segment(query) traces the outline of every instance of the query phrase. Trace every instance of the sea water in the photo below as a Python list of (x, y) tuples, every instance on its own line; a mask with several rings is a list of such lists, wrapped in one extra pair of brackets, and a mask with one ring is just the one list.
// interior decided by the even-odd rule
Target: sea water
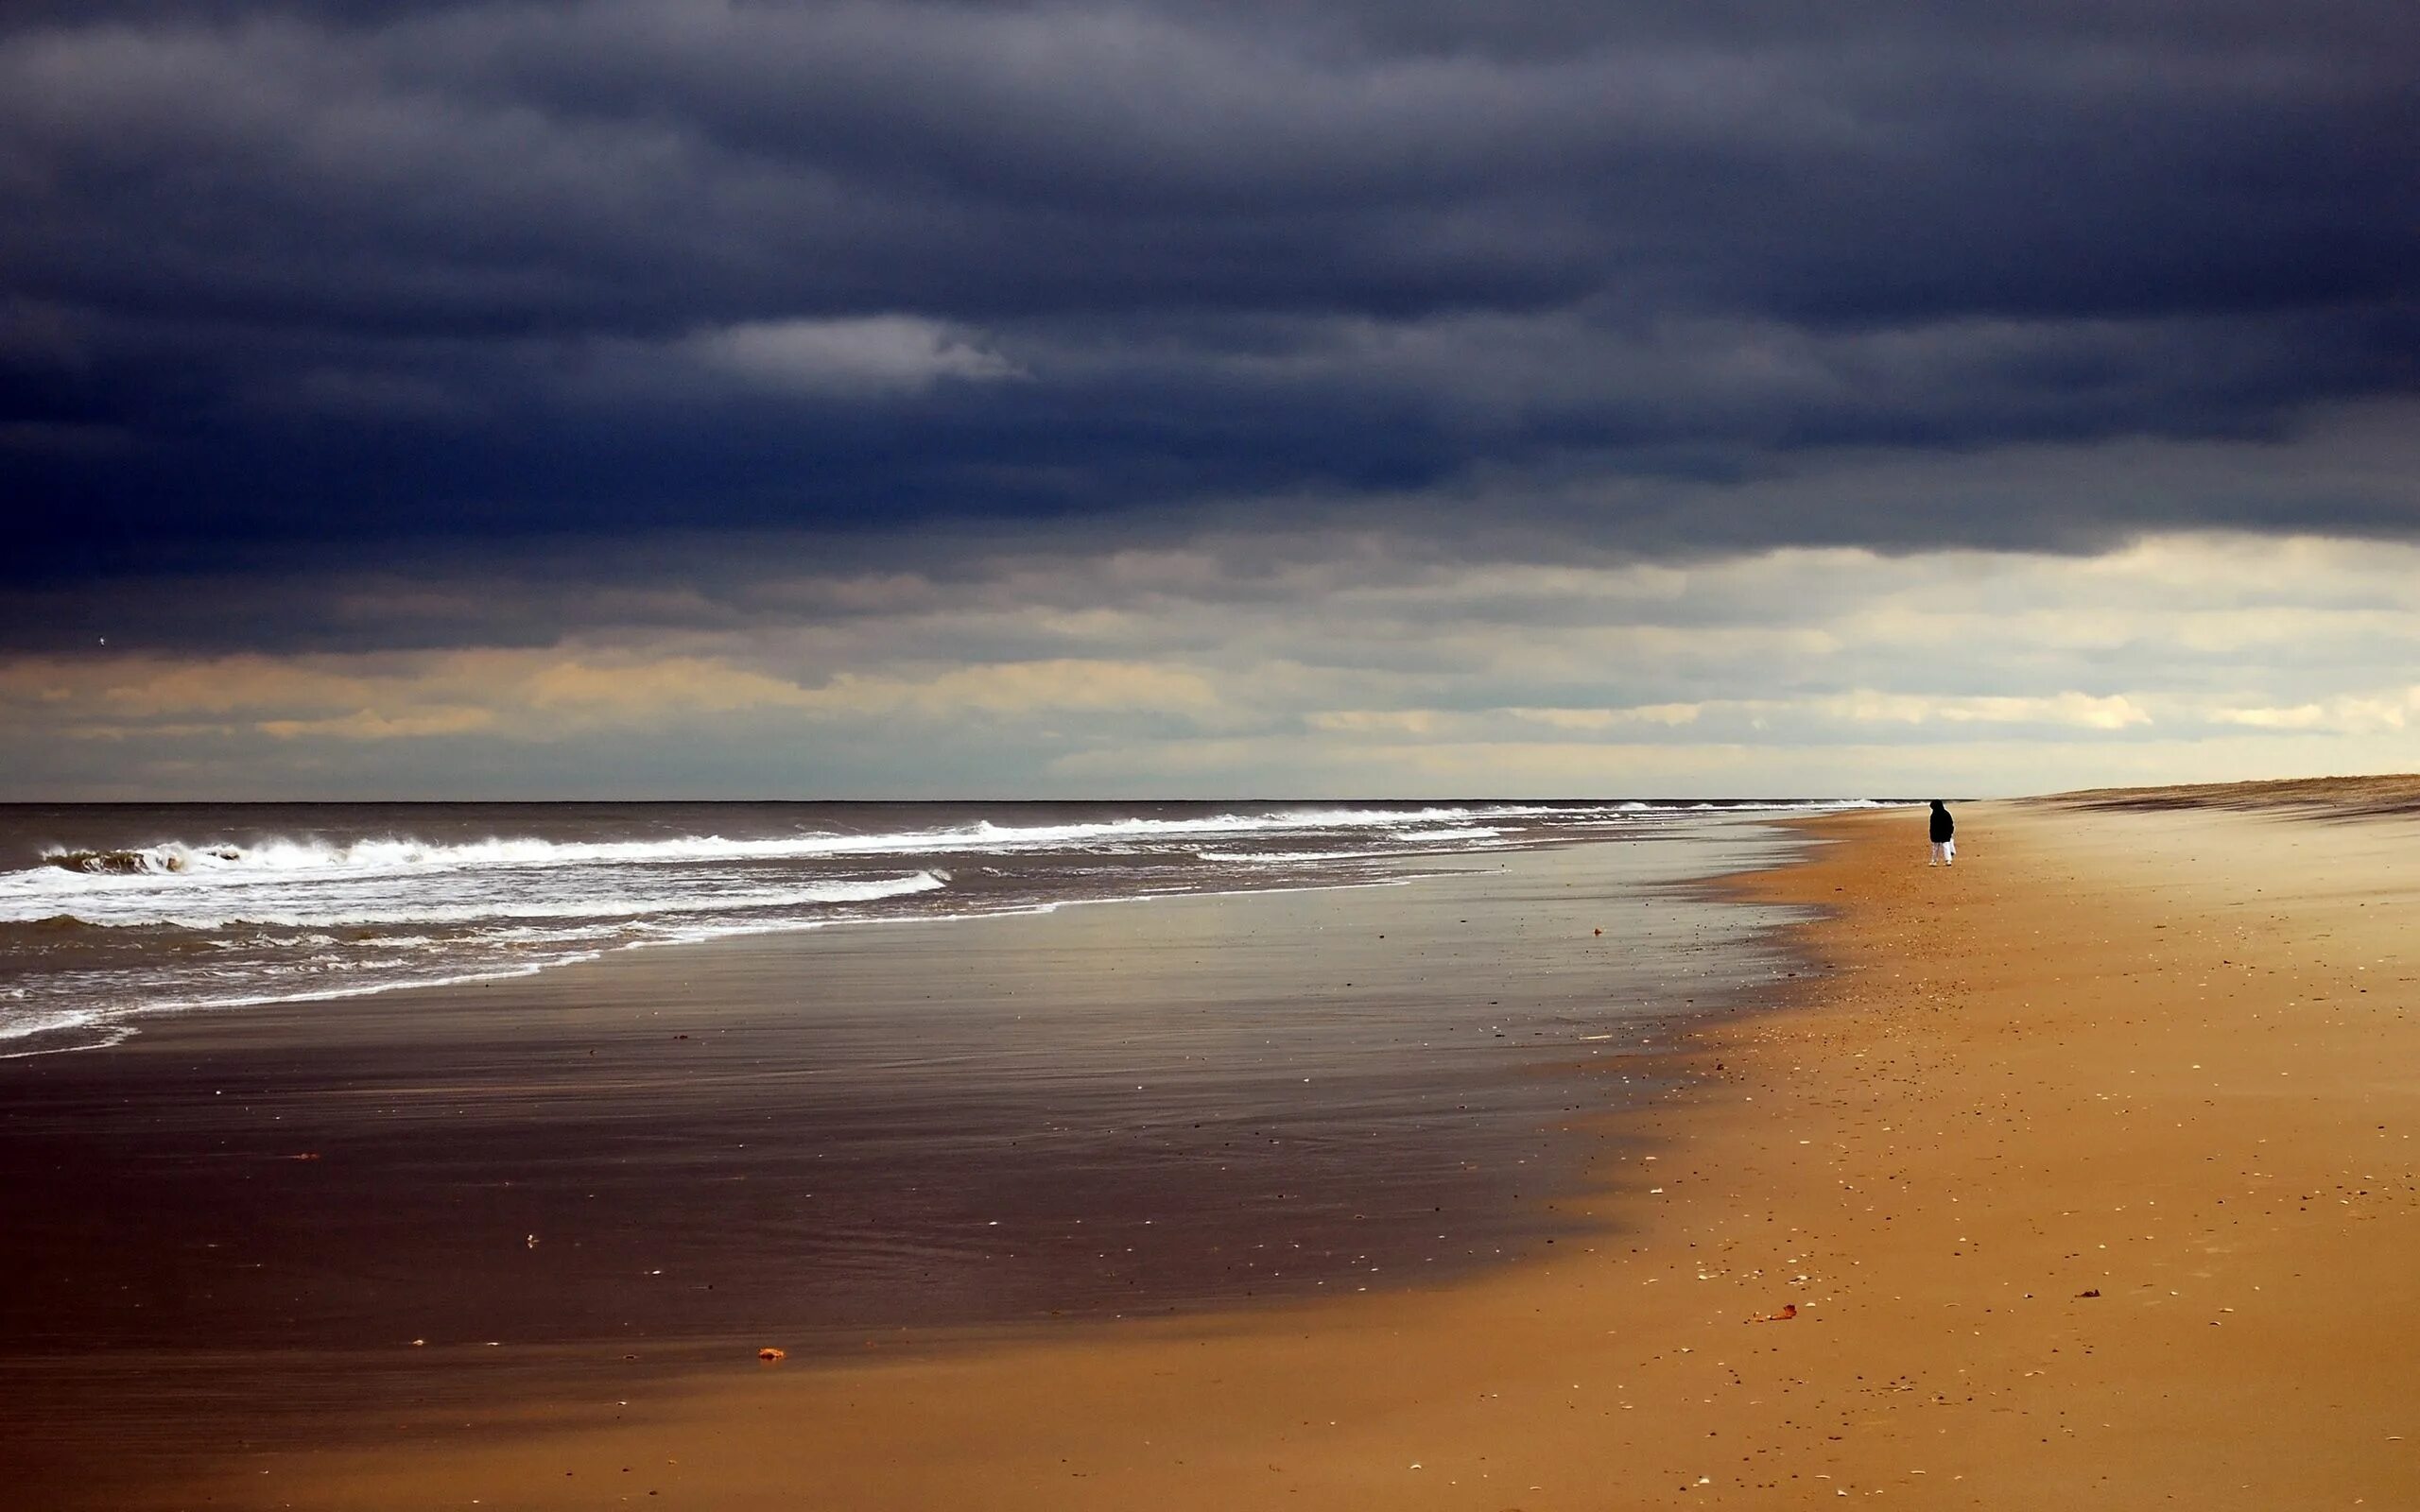
[(1661, 835), (1695, 821), (1841, 807), (1836, 802), (1742, 799), (1719, 802), (648, 803), (0, 806), (0, 1057), (107, 1047), (138, 1031), (147, 1017), (295, 1001), (343, 1001), (401, 988), (524, 975), (635, 947), (881, 921), (985, 917), (1173, 895), (1398, 884), (1472, 857), (1582, 840)]

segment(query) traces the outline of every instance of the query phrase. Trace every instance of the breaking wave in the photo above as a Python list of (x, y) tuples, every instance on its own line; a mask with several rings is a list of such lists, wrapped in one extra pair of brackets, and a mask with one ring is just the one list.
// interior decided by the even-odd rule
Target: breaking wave
[(987, 820), (949, 829), (859, 834), (819, 833), (752, 838), (696, 835), (652, 840), (564, 842), (534, 838), (497, 838), (448, 843), (396, 837), (331, 841), (280, 839), (256, 843), (165, 841), (146, 847), (111, 850), (44, 849), (41, 858), (51, 868), (92, 876), (202, 877), (216, 874), (387, 873), (499, 868), (540, 868), (605, 865), (678, 865), (709, 862), (959, 852), (1014, 852), (1038, 849), (1287, 831), (1355, 829), (1392, 830), (1441, 825), (1469, 817), (1466, 808), (1415, 810), (1308, 810), (1269, 815), (1232, 814), (1187, 819), (1134, 818), (1040, 826), (1004, 826)]
[(619, 950), (862, 922), (1044, 912), (1067, 904), (1235, 889), (1325, 887), (1404, 880), (1406, 865), (1582, 839), (1729, 811), (1843, 807), (1847, 804), (1686, 804), (1630, 802), (1276, 805), (383, 805), (49, 814), (34, 823), (84, 827), (82, 834), (15, 835), (16, 863), (0, 880), (0, 1057), (116, 1042), (145, 1015), (250, 1004), (354, 997), (403, 988), (522, 975)]

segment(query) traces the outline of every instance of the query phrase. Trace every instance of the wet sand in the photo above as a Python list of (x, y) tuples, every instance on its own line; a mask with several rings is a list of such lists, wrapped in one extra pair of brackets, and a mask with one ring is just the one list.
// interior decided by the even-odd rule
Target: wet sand
[(187, 1504), (339, 1507), (1236, 1507), (1574, 1508), (1801, 1504), (1877, 1496), (1926, 1507), (2420, 1505), (2420, 1354), (2412, 1338), (2420, 1121), (2420, 822), (2378, 816), (2339, 822), (2210, 807), (1962, 806), (1961, 865), (1927, 869), (1920, 815), (1851, 816), (1810, 826), (1834, 843), (1810, 861), (1742, 884), (1754, 896), (1837, 909), (1804, 938), (1832, 968), (1792, 1008), (1712, 1022), (1663, 1067), (1670, 1093), (1620, 1122), (1583, 1196), (1558, 1198), (1590, 1226), (1541, 1236), (1525, 1262), (1429, 1287), (1168, 1319), (1094, 1320), (1069, 1330), (761, 1366), (742, 1350), (614, 1396), (533, 1396), (466, 1429), (340, 1416), (311, 1447), (229, 1460), (188, 1487)]
[(1026, 917), (857, 927), (639, 952), (514, 981), (154, 1020), (123, 1046), (0, 1063), (0, 1172), (9, 1195), (0, 1304), (0, 1439), (26, 1505), (185, 1505), (215, 1478), (246, 1477), (235, 1504), (266, 1495), (294, 1458), (350, 1442), (507, 1443), (530, 1414), (590, 1422), (777, 1338), (796, 1367), (1166, 1316), (1446, 1280), (1531, 1252), (1582, 1221), (1562, 1205), (1589, 1152), (1624, 1137), (1616, 1125), (1558, 1126), (1646, 1094), (1675, 1016), (1713, 1008), (1730, 985), (1782, 977), (1789, 960), (1744, 911), (1698, 897), (1698, 869), (1773, 854), (1772, 832), (1739, 829), (1716, 841), (1651, 840), (1507, 854), (1400, 886), (1172, 899)]

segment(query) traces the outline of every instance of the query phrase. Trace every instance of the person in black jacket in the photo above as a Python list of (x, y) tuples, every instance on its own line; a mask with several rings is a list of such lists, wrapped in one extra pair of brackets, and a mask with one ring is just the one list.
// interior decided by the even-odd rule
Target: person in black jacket
[(1931, 844), (1931, 858), (1927, 865), (1955, 865), (1954, 819), (1942, 800), (1934, 799), (1930, 803), (1929, 829)]

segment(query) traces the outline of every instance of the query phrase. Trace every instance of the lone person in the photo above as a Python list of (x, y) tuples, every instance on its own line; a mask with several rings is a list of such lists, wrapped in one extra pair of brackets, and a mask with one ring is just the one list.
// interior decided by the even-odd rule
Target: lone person
[(1943, 801), (1936, 799), (1930, 802), (1929, 826), (1932, 856), (1927, 865), (1955, 865), (1955, 822)]

